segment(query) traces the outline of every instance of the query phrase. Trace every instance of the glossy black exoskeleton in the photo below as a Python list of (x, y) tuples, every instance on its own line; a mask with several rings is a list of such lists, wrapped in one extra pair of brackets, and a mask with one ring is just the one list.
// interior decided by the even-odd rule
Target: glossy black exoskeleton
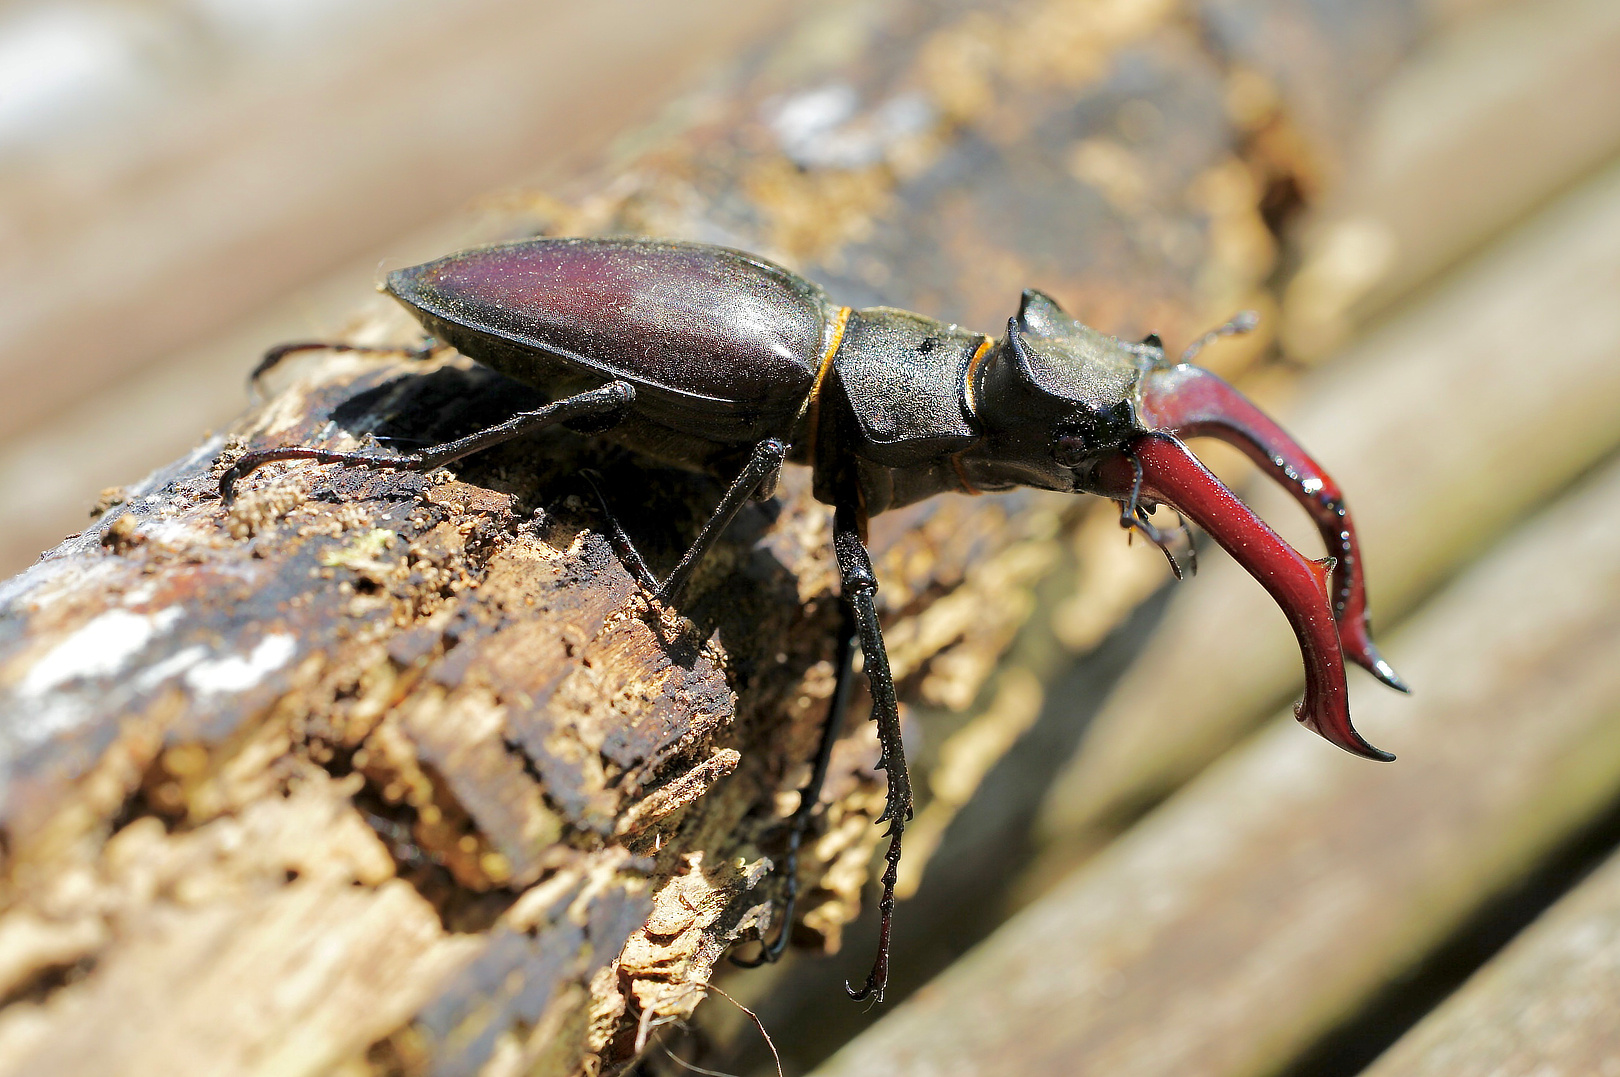
[[(749, 497), (769, 497), (783, 461), (809, 465), (817, 498), (834, 507), (834, 543), (849, 615), (840, 644), (839, 678), (816, 766), (788, 835), (783, 927), (759, 959), (775, 959), (785, 944), (797, 887), (797, 852), (812, 818), (850, 684), (854, 643), (862, 648), (889, 788), (883, 821), (889, 824), (878, 959), (856, 998), (884, 997), (900, 843), (913, 807), (895, 696), (874, 598), (878, 586), (863, 540), (870, 515), (946, 492), (975, 493), (1019, 486), (1101, 494), (1122, 504), (1121, 521), (1165, 546), (1147, 511), (1162, 502), (1195, 519), (1273, 594), (1295, 630), (1306, 661), (1306, 692), (1295, 712), (1303, 723), (1351, 752), (1387, 760), (1356, 733), (1349, 719), (1342, 656), (1358, 662), (1394, 688), (1404, 687), (1370, 642), (1359, 553), (1349, 514), (1334, 482), (1287, 434), (1223, 381), (1185, 361), (1170, 363), (1155, 338), (1133, 345), (1081, 325), (1040, 292), (1028, 291), (1000, 340), (899, 309), (839, 307), (815, 285), (777, 265), (735, 250), (659, 239), (535, 239), (469, 250), (389, 275), (386, 286), (439, 342), (547, 394), (552, 403), (457, 441), (403, 457), (294, 447), (250, 450), (224, 472), (220, 491), (228, 502), (238, 480), (266, 462), (291, 459), (399, 469), (434, 468), (548, 424), (584, 420), (606, 437), (663, 460), (720, 474), (732, 482), (712, 518), (668, 578), (657, 582), (615, 524), (615, 546), (643, 586), (666, 604), (677, 600), (693, 568)], [(1220, 437), (1244, 449), (1312, 514), (1331, 554), (1327, 561), (1308, 561), (1257, 518), (1186, 450), (1182, 437)], [(321, 345), (290, 345), (268, 354), (260, 372), (292, 350)]]

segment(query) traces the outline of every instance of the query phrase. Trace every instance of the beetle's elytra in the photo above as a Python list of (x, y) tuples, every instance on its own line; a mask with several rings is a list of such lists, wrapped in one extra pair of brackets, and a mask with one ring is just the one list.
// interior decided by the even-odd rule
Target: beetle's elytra
[[(455, 442), (398, 456), (291, 447), (250, 450), (222, 474), (221, 494), (229, 502), (236, 483), (264, 462), (292, 459), (398, 469), (434, 468), (545, 425), (579, 419), (633, 449), (730, 479), (728, 492), (694, 544), (665, 581), (658, 583), (615, 524), (615, 546), (645, 588), (667, 604), (676, 601), (693, 568), (749, 497), (768, 497), (784, 460), (812, 467), (816, 497), (834, 507), (834, 542), (848, 614), (840, 645), (839, 678), (815, 770), (788, 835), (783, 927), (758, 958), (772, 961), (784, 948), (797, 887), (795, 855), (812, 817), (849, 688), (855, 639), (862, 650), (890, 789), (884, 815), (891, 837), (883, 880), (881, 942), (872, 972), (852, 997), (882, 999), (887, 976), (893, 892), (911, 800), (894, 691), (874, 602), (877, 584), (863, 541), (869, 515), (945, 492), (976, 493), (1022, 485), (1109, 497), (1121, 503), (1121, 525), (1138, 529), (1173, 555), (1147, 515), (1153, 505), (1166, 504), (1196, 521), (1272, 594), (1296, 631), (1306, 665), (1305, 695), (1295, 711), (1301, 722), (1347, 751), (1377, 759), (1393, 758), (1368, 744), (1350, 724), (1343, 658), (1348, 657), (1394, 688), (1405, 687), (1371, 642), (1356, 530), (1336, 483), (1284, 431), (1226, 383), (1186, 360), (1170, 362), (1156, 338), (1129, 344), (1078, 323), (1042, 292), (1028, 291), (999, 339), (898, 309), (840, 307), (813, 283), (754, 255), (704, 244), (640, 239), (541, 238), (469, 250), (389, 275), (386, 286), (439, 342), (545, 393), (552, 403)], [(1183, 444), (1192, 436), (1216, 436), (1241, 448), (1301, 503), (1316, 522), (1330, 554), (1326, 561), (1307, 560), (1246, 508)], [(326, 345), (289, 345), (269, 353), (256, 375), (289, 351)]]

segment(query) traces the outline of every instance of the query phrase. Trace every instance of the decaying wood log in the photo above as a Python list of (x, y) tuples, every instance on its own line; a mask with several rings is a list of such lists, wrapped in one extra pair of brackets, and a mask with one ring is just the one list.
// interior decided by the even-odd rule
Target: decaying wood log
[[(705, 996), (701, 985), (733, 943), (772, 924), (771, 864), (806, 773), (829, 691), (836, 602), (827, 513), (790, 474), (777, 501), (745, 510), (678, 614), (650, 607), (611, 552), (577, 472), (597, 467), (617, 515), (659, 569), (684, 547), (719, 493), (712, 479), (661, 468), (567, 431), (553, 431), (427, 476), (279, 465), (257, 472), (229, 511), (212, 496), (220, 464), (245, 445), (363, 445), (370, 436), (430, 441), (465, 433), (536, 399), (531, 392), (453, 356), (425, 364), (338, 354), (291, 362), (266, 401), (229, 433), (112, 498), (99, 520), (6, 587), (0, 629), (6, 870), (0, 924), (0, 1072), (558, 1074), (620, 1070)], [(800, 267), (851, 303), (890, 302), (993, 328), (1024, 286), (1048, 288), (1089, 321), (1125, 336), (1159, 328), (1174, 347), (1240, 305), (1263, 305), (1277, 226), (1317, 181), (1334, 124), (1315, 149), (1285, 105), (1297, 50), (1274, 85), (1254, 42), (1303, 41), (1355, 79), (1314, 81), (1309, 115), (1351, 110), (1359, 82), (1400, 51), (1412, 28), (1407, 4), (1365, 5), (1353, 36), (1335, 38), (1304, 3), (1041, 0), (951, 7), (898, 2), (828, 10), (739, 72), (724, 98), (615, 176), (583, 178), (575, 191), (513, 198), (503, 233), (630, 231), (727, 241)], [(1034, 613), (1038, 580), (1116, 530), (1093, 528), (1081, 502), (1030, 493), (930, 502), (873, 522), (894, 669), (909, 703), (945, 718), (928, 743), (958, 746), (940, 828), (1021, 726), (1029, 705), (988, 706), (995, 728), (969, 720), (975, 701), (1006, 698), (993, 667)], [(818, 839), (805, 859), (802, 942), (836, 948), (865, 883), (883, 797), (871, 728), (858, 722), (837, 751)], [(355, 342), (410, 342), (416, 328), (382, 302), (348, 328)], [(1117, 619), (1145, 589), (1131, 575), (1086, 599)], [(1238, 370), (1263, 353), (1263, 337), (1210, 358)]]

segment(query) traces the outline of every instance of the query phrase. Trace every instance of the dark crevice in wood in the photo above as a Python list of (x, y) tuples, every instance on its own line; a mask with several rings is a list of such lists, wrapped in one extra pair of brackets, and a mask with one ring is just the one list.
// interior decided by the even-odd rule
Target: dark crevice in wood
[(458, 933), (476, 933), (489, 930), (521, 893), (504, 889), (479, 892), (460, 885), (438, 857), (417, 842), (414, 834), (418, 813), (407, 804), (389, 804), (369, 783), (354, 798), (355, 807), (384, 843), (395, 863), (398, 877), (408, 883), (433, 907), (446, 931)]
[(20, 1003), (38, 1005), (46, 1003), (53, 994), (85, 979), (96, 969), (97, 961), (93, 954), (71, 961), (48, 964), (37, 969), (0, 998), (0, 1009)]
[(1409, 972), (1356, 1010), (1355, 1014), (1321, 1038), (1278, 1077), (1351, 1077), (1357, 1075), (1442, 1002), (1540, 916), (1620, 848), (1620, 798), (1607, 811), (1543, 861), (1518, 878), (1510, 890), (1493, 897)]

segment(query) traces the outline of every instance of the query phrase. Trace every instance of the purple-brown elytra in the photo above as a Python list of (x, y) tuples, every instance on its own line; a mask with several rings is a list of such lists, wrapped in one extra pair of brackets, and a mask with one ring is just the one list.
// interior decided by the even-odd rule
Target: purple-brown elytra
[[(1352, 519), (1335, 482), (1289, 435), (1223, 380), (1187, 361), (1208, 339), (1252, 327), (1252, 315), (1235, 318), (1171, 363), (1156, 337), (1129, 344), (1072, 320), (1049, 296), (1029, 289), (1000, 340), (899, 309), (839, 307), (819, 287), (764, 258), (717, 246), (653, 239), (538, 238), (469, 250), (389, 275), (385, 288), (418, 318), (431, 338), (546, 394), (552, 403), (458, 440), (402, 456), (287, 447), (250, 450), (223, 472), (219, 490), (228, 504), (238, 481), (266, 462), (294, 459), (389, 469), (432, 469), (547, 425), (583, 419), (602, 436), (670, 462), (722, 475), (731, 485), (695, 541), (664, 581), (658, 581), (608, 514), (615, 549), (644, 589), (660, 603), (675, 605), (694, 568), (749, 498), (770, 498), (784, 461), (812, 467), (814, 494), (834, 509), (834, 547), (846, 603), (835, 687), (812, 776), (787, 833), (780, 929), (746, 965), (775, 960), (785, 948), (797, 893), (797, 854), (812, 819), (853, 678), (854, 647), (862, 651), (889, 791), (879, 823), (888, 822), (878, 953), (869, 975), (852, 998), (882, 1000), (888, 975), (895, 883), (912, 802), (895, 695), (874, 599), (878, 585), (865, 546), (866, 521), (876, 513), (946, 492), (976, 493), (1022, 486), (1101, 495), (1121, 504), (1121, 526), (1138, 530), (1162, 548), (1179, 578), (1182, 568), (1149, 514), (1161, 503), (1194, 520), (1267, 589), (1286, 615), (1304, 653), (1305, 691), (1295, 713), (1303, 724), (1347, 751), (1376, 760), (1393, 759), (1364, 740), (1349, 720), (1344, 657), (1393, 688), (1407, 689), (1370, 641), (1362, 563)], [(1278, 536), (1203, 466), (1183, 442), (1193, 436), (1219, 437), (1246, 452), (1312, 515), (1329, 557), (1310, 561)], [(349, 345), (293, 344), (269, 352), (254, 378), (292, 351)]]

